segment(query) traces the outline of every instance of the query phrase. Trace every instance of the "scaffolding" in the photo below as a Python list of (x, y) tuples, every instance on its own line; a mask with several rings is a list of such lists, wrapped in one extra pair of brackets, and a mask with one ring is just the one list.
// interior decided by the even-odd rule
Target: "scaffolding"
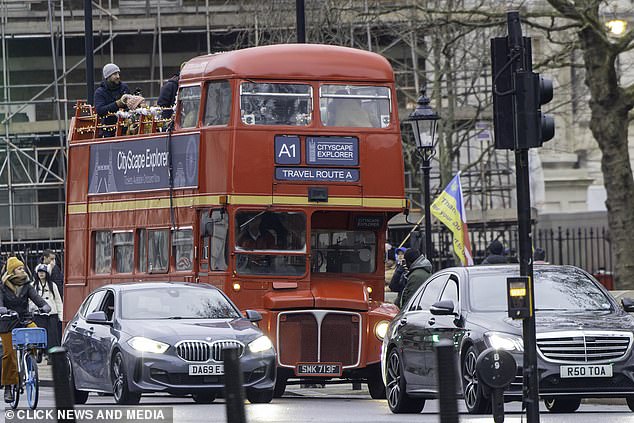
[[(0, 0), (0, 25), (3, 89), (0, 104), (0, 239), (3, 251), (11, 251), (23, 242), (47, 241), (61, 244), (63, 239), (66, 159), (65, 152), (69, 118), (78, 99), (86, 98), (83, 2), (75, 0)], [(463, 184), (471, 208), (511, 207), (513, 177), (509, 171), (509, 156), (491, 153), (489, 98), (484, 93), (490, 92), (488, 73), (466, 67), (483, 67), (480, 56), (452, 64), (464, 70), (453, 72), (454, 82), (435, 76), (440, 71), (432, 65), (438, 60), (432, 23), (416, 21), (402, 13), (384, 13), (387, 7), (411, 6), (412, 0), (385, 2), (374, 0), (351, 0), (345, 3), (349, 9), (327, 28), (320, 21), (325, 2), (306, 0), (308, 41), (338, 44), (374, 51), (387, 57), (394, 67), (399, 93), (398, 99), (401, 118), (406, 117), (422, 86), (427, 82), (437, 104), (441, 105), (443, 118), (452, 122), (443, 129), (457, 144), (451, 163), (451, 173), (477, 158), (480, 164), (463, 173), (467, 178)], [(95, 69), (96, 82), (101, 79), (101, 66), (114, 61), (122, 70), (122, 79), (133, 89), (139, 88), (150, 102), (155, 100), (164, 79), (177, 72), (182, 62), (197, 55), (238, 48), (281, 42), (295, 42), (294, 0), (274, 0), (270, 2), (213, 0), (97, 0), (92, 2)], [(419, 176), (412, 175), (408, 190), (415, 205), (419, 203)], [(435, 162), (432, 174), (433, 190), (441, 190), (440, 166)], [(274, 10), (275, 15), (262, 15), (263, 8)], [(418, 166), (411, 160), (408, 166), (416, 173)], [(488, 36), (478, 41), (488, 45)]]

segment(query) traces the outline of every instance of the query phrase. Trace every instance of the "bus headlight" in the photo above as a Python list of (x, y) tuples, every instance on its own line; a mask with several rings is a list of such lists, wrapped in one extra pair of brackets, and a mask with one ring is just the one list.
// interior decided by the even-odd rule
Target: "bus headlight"
[(254, 353), (263, 352), (273, 348), (273, 344), (267, 336), (261, 336), (248, 344), (248, 348), (250, 352)]
[(147, 352), (160, 354), (165, 352), (169, 348), (168, 344), (153, 340), (148, 338), (142, 337), (134, 337), (127, 341), (130, 346), (137, 351), (142, 352)]
[(387, 332), (388, 327), (390, 322), (386, 320), (382, 320), (375, 325), (375, 334), (379, 340), (383, 340)]

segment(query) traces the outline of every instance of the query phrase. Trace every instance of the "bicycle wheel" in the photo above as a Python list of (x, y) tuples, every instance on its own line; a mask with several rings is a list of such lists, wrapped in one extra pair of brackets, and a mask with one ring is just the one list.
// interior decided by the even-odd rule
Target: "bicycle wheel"
[(20, 360), (21, 356), (18, 354), (18, 384), (12, 385), (13, 397), (13, 401), (9, 402), (12, 409), (17, 409), (19, 403), (21, 388), (23, 385), (25, 372), (20, 366)]
[(28, 405), (32, 409), (36, 409), (39, 397), (39, 380), (38, 369), (36, 361), (32, 354), (29, 353), (25, 355), (24, 372), (25, 375), (24, 380), (25, 391)]

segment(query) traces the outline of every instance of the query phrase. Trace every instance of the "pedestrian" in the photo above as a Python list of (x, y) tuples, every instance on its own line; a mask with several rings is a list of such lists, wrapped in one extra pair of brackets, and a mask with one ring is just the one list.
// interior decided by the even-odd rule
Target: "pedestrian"
[(402, 247), (398, 247), (395, 251), (396, 268), (393, 272), (388, 286), (392, 292), (398, 293), (395, 303), (397, 306), (400, 302), (400, 298), (407, 281), (407, 277), (406, 277), (408, 270), (404, 257), (404, 255), (407, 249)]
[(29, 299), (44, 313), (50, 312), (51, 308), (43, 298), (37, 294), (26, 273), (24, 263), (15, 257), (11, 257), (7, 260), (6, 271), (1, 277), (2, 284), (0, 288), (0, 315), (2, 315), (2, 330), (0, 337), (3, 346), (1, 383), (4, 387), (4, 402), (13, 402), (13, 394), (12, 385), (18, 384), (18, 375), (16, 358), (16, 352), (13, 348), (11, 330), (14, 328), (4, 324), (9, 322), (10, 316), (8, 316), (9, 310), (17, 312), (19, 323), (27, 327), (37, 327), (28, 317)]
[(56, 254), (51, 250), (47, 249), (46, 251), (45, 249), (41, 258), (41, 263), (45, 264), (49, 273), (51, 281), (56, 284), (62, 300), (63, 300), (64, 288), (63, 278), (63, 274), (58, 264), (57, 265)]
[(533, 257), (533, 264), (550, 264), (545, 260), (546, 254), (546, 253), (544, 249), (538, 247), (534, 250)]
[(116, 135), (116, 129), (114, 126), (117, 122), (117, 116), (114, 114), (120, 109), (127, 110), (127, 101), (130, 96), (130, 91), (128, 85), (122, 82), (120, 76), (120, 69), (115, 63), (109, 63), (104, 66), (102, 71), (104, 79), (96, 90), (94, 94), (95, 107), (98, 115), (100, 117), (101, 125), (111, 125), (111, 127), (105, 128), (100, 128), (99, 137), (111, 137)]
[[(48, 316), (41, 316), (41, 320), (37, 322), (39, 327), (45, 327), (47, 330), (48, 348), (60, 345), (61, 337), (58, 329), (59, 323), (63, 318), (63, 305), (61, 296), (57, 286), (52, 280), (46, 264), (41, 263), (36, 268), (36, 277), (33, 283), (36, 293), (44, 299), (50, 307), (51, 310)], [(35, 304), (31, 301), (30, 305), (31, 311), (36, 309)]]
[(430, 261), (416, 249), (408, 249), (405, 253), (405, 258), (406, 264), (409, 270), (407, 274), (407, 281), (402, 293), (400, 301), (398, 305), (401, 309), (405, 306), (409, 300), (420, 287), (432, 274), (432, 266)]
[[(157, 102), (158, 106), (163, 107), (162, 114), (162, 119), (170, 119), (174, 113), (173, 106), (175, 105), (179, 84), (180, 72), (178, 72), (175, 74), (165, 82), (161, 88)], [(181, 70), (184, 64), (184, 62), (181, 66)]]
[(508, 259), (503, 254), (504, 248), (501, 242), (496, 239), (491, 242), (487, 248), (489, 253), (485, 259), (480, 263), (484, 265), (487, 264), (504, 264), (508, 263)]

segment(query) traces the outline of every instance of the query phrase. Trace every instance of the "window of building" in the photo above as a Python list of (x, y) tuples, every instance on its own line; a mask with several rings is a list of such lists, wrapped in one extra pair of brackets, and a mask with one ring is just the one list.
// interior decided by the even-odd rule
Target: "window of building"
[(148, 273), (166, 273), (169, 269), (169, 229), (160, 229), (158, 230), (147, 230), (148, 242), (148, 249), (147, 247), (148, 254), (147, 259), (148, 267), (147, 269)]
[(117, 232), (113, 233), (113, 239), (115, 262), (115, 273), (132, 273), (134, 262), (134, 235), (132, 231), (127, 231), (125, 232)]
[(193, 237), (192, 228), (187, 229), (181, 229), (173, 231), (172, 238), (172, 254), (174, 258), (175, 268), (176, 271), (191, 271), (193, 268)]
[(240, 86), (240, 109), (242, 122), (247, 125), (279, 125), (308, 126), (312, 121), (312, 86), (304, 84), (267, 83), (243, 82)]
[(320, 112), (322, 125), (326, 126), (349, 127), (379, 127), (384, 128), (390, 125), (391, 119), (391, 99), (389, 87), (370, 86), (324, 85), (320, 87)]
[(94, 270), (96, 274), (107, 274), (111, 273), (112, 265), (112, 233), (109, 231), (96, 231), (94, 234)]
[(198, 123), (198, 116), (200, 103), (201, 91), (200, 86), (191, 86), (189, 87), (184, 87), (179, 90), (178, 99), (180, 110), (180, 117), (179, 124), (181, 128), (189, 128), (196, 127)]
[(231, 106), (232, 98), (231, 87), (228, 81), (215, 81), (209, 83), (207, 87), (207, 95), (205, 111), (205, 115), (203, 121), (205, 126), (222, 125), (228, 124), (230, 117)]

